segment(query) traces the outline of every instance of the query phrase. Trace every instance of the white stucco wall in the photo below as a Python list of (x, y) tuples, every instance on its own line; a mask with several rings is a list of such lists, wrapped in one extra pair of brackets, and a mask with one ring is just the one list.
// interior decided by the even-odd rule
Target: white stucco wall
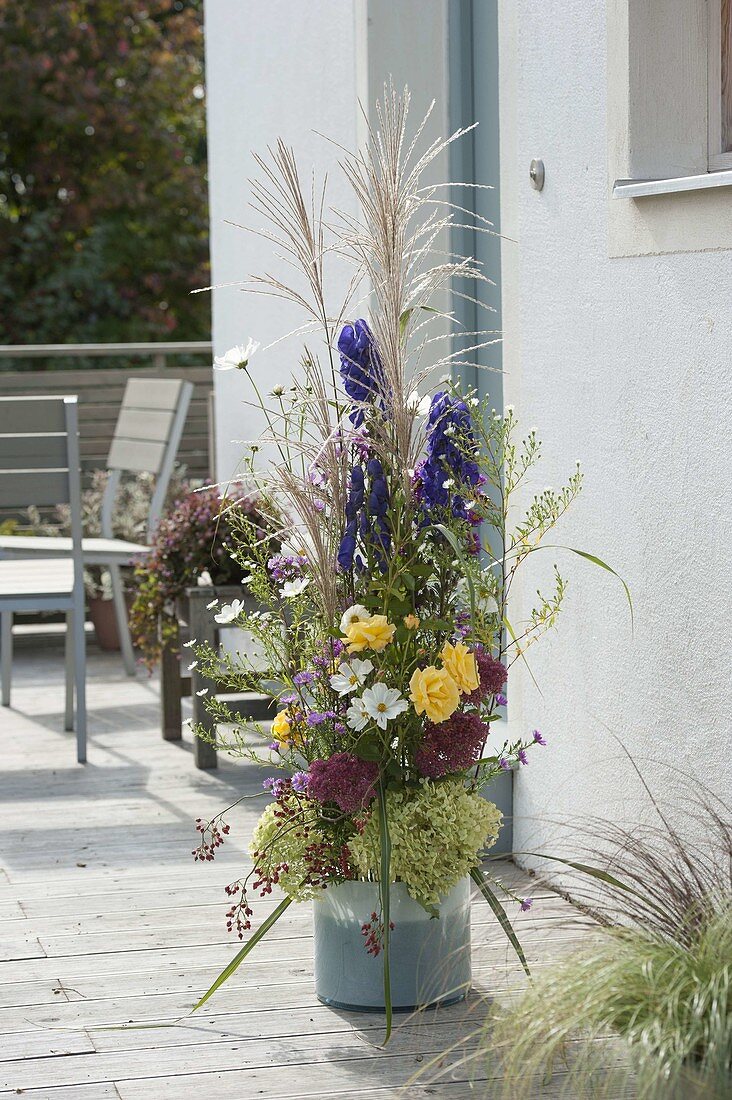
[[(271, 242), (225, 223), (262, 226), (250, 207), (249, 177), (258, 174), (251, 152), (262, 153), (280, 137), (295, 149), (304, 182), (314, 170), (318, 179), (328, 173), (330, 205), (354, 212), (353, 196), (338, 169), (339, 150), (314, 130), (353, 150), (364, 136), (359, 97), (370, 111), (390, 74), (399, 88), (410, 85), (415, 126), (435, 97), (439, 105), (424, 135), (427, 141), (446, 132), (447, 122), (446, 0), (341, 0), (207, 0), (205, 10), (212, 284), (233, 283), (262, 272), (292, 274), (276, 259)], [(213, 339), (216, 355), (251, 337), (265, 345), (302, 324), (305, 318), (299, 309), (280, 299), (243, 293), (238, 286), (224, 286), (213, 292)], [(241, 440), (257, 438), (263, 429), (263, 417), (245, 403), (252, 398), (247, 379), (237, 372), (215, 373), (217, 478), (224, 482), (235, 474), (244, 450)], [(259, 354), (251, 368), (264, 391), (287, 381), (298, 365), (302, 338), (295, 337)], [(335, 264), (330, 285), (333, 313), (342, 300), (349, 275)], [(435, 172), (446, 174), (446, 156)]]
[[(730, 722), (732, 626), (728, 609), (732, 590), (732, 386), (730, 382), (732, 250), (611, 257), (609, 243), (606, 18), (605, 0), (504, 1), (501, 16), (503, 229), (519, 244), (503, 246), (506, 401), (514, 401), (524, 426), (538, 425), (547, 456), (534, 488), (558, 484), (580, 457), (586, 474), (584, 494), (554, 540), (598, 553), (621, 571), (632, 587), (637, 620), (633, 637), (621, 590), (607, 575), (576, 559), (550, 552), (521, 588), (515, 619), (528, 609), (538, 571), (546, 575), (555, 557), (572, 579), (560, 628), (528, 654), (544, 699), (519, 667), (512, 676), (509, 719), (517, 734), (540, 725), (551, 745), (519, 774), (516, 785), (517, 847), (527, 847), (553, 834), (549, 819), (596, 814), (636, 819), (647, 801), (612, 737), (623, 739), (659, 796), (673, 798), (675, 786), (663, 764), (688, 771), (724, 797), (732, 791)], [(705, 217), (706, 204), (667, 196), (667, 219)], [(530, 188), (528, 170), (533, 156), (546, 162), (546, 187), (540, 194)], [(720, 192), (727, 218), (732, 218), (732, 191)]]
[[(292, 273), (275, 256), (271, 242), (225, 223), (262, 227), (262, 221), (250, 208), (249, 178), (258, 173), (251, 151), (262, 154), (280, 138), (295, 148), (305, 185), (314, 170), (320, 179), (338, 157), (335, 148), (312, 131), (318, 130), (348, 147), (356, 145), (357, 120), (355, 21), (352, 0), (272, 0), (243, 3), (239, 0), (208, 0), (205, 10), (212, 273), (213, 285), (245, 280), (251, 275), (266, 272), (292, 277)], [(265, 345), (304, 323), (301, 310), (278, 298), (244, 293), (237, 287), (225, 287), (213, 292), (213, 340), (217, 355), (251, 337)], [(247, 379), (237, 372), (215, 373), (217, 477), (223, 482), (235, 473), (244, 449), (240, 440), (258, 438), (264, 426), (262, 416), (246, 404), (252, 397)], [(265, 393), (278, 383), (286, 383), (298, 364), (302, 343), (294, 338), (258, 355), (251, 368)], [(328, 194), (333, 205), (353, 209), (353, 202), (345, 183), (331, 170)], [(342, 294), (342, 279), (335, 279), (334, 301)]]

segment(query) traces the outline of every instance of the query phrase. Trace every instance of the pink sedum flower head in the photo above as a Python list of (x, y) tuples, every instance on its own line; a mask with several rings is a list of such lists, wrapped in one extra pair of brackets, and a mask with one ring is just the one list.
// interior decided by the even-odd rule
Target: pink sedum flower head
[(378, 764), (362, 760), (353, 754), (342, 752), (334, 754), (326, 760), (315, 760), (310, 764), (307, 788), (309, 797), (322, 803), (335, 802), (344, 813), (352, 813), (365, 808), (375, 797), (375, 787), (378, 777)]
[(478, 650), (474, 653), (478, 673), (479, 685), (476, 689), (468, 698), (471, 703), (478, 705), (484, 698), (499, 694), (508, 677), (508, 673), (506, 667), (489, 653), (484, 650)]
[(449, 774), (468, 770), (480, 757), (482, 748), (490, 728), (484, 724), (476, 713), (464, 713), (456, 712), (447, 720), (436, 725), (427, 725), (423, 739), (415, 755), (415, 765), (422, 776), (433, 780)]

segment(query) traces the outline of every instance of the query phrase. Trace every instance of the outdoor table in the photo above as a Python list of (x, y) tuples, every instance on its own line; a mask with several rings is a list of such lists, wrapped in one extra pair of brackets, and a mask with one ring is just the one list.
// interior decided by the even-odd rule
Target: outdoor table
[[(182, 698), (190, 696), (192, 701), (192, 724), (213, 733), (215, 725), (205, 706), (206, 699), (217, 695), (215, 682), (207, 678), (198, 666), (187, 673), (181, 669), (189, 653), (191, 663), (195, 658), (193, 647), (183, 650), (184, 642), (195, 639), (197, 644), (209, 643), (214, 649), (220, 644), (222, 631), (232, 628), (218, 625), (214, 619), (215, 611), (207, 606), (216, 598), (220, 604), (229, 603), (236, 599), (242, 600), (246, 610), (258, 610), (258, 603), (241, 586), (207, 587), (196, 586), (186, 589), (185, 595), (176, 602), (176, 637), (163, 646), (161, 657), (161, 712), (162, 736), (164, 740), (177, 741), (182, 739)], [(263, 721), (274, 717), (275, 705), (269, 698), (249, 695), (227, 696), (227, 703), (239, 718)], [(217, 751), (214, 745), (196, 736), (194, 740), (194, 762), (199, 769), (217, 768)], [(204, 689), (209, 689), (206, 695), (198, 695)]]

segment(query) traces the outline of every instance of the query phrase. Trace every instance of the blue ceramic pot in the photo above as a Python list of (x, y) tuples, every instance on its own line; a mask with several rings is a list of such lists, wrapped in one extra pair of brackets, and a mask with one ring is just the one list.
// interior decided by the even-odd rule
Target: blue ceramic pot
[[(391, 935), (391, 981), (392, 1003), (395, 1011), (407, 1011), (429, 1006), (450, 1004), (464, 999), (471, 985), (470, 902), (470, 879), (464, 878), (441, 900), (438, 918), (431, 918), (422, 907), (410, 897), (403, 883), (392, 884), (390, 898), (391, 919), (394, 925)], [(383, 983), (383, 955), (373, 956), (367, 952), (362, 927), (379, 908), (378, 883), (350, 881), (330, 886), (314, 902), (314, 960), (316, 995), (324, 1003), (338, 1008), (356, 1011), (378, 1011), (384, 1008)]]

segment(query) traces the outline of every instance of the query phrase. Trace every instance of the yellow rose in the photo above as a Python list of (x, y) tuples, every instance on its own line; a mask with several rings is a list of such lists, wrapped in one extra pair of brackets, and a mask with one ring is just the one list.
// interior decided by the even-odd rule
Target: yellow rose
[(460, 700), (458, 685), (446, 669), (428, 665), (427, 669), (416, 669), (410, 680), (410, 698), (418, 715), (425, 712), (430, 721), (436, 724), (443, 722), (456, 710)]
[(403, 622), (405, 627), (409, 630), (416, 630), (420, 625), (420, 619), (415, 615), (410, 613), (404, 617)]
[(287, 708), (277, 714), (272, 724), (272, 734), (279, 740), (286, 740), (290, 733), (291, 729), (290, 717)]
[(354, 653), (369, 650), (380, 652), (392, 641), (396, 626), (388, 622), (386, 615), (374, 615), (369, 618), (351, 623), (345, 631), (345, 636), (348, 641), (348, 653)]
[(462, 694), (468, 694), (477, 689), (480, 683), (475, 657), (461, 641), (454, 644), (446, 643), (441, 653), (443, 665), (456, 683)]
[(303, 739), (296, 733), (292, 734), (291, 717), (288, 710), (284, 709), (278, 713), (272, 723), (271, 731), (275, 739), (282, 745), (296, 745)]

